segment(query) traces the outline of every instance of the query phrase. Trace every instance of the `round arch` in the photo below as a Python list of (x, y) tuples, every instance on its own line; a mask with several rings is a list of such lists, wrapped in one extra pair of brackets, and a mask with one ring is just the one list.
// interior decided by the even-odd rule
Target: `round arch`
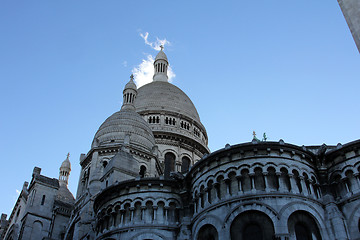
[(299, 210), (300, 211), (296, 211), (291, 214), (288, 220), (288, 230), (291, 238), (305, 240), (322, 240), (321, 236), (320, 231), (316, 222), (314, 218), (309, 213), (305, 211)]
[(218, 240), (218, 234), (217, 230), (213, 225), (209, 224), (204, 224), (200, 229), (197, 235), (197, 240)]
[(288, 220), (291, 214), (295, 212), (296, 211), (301, 210), (307, 212), (314, 220), (317, 225), (318, 228), (323, 239), (329, 239), (329, 237), (327, 233), (325, 223), (323, 218), (324, 214), (324, 210), (320, 207), (317, 208), (317, 205), (315, 204), (312, 205), (310, 204), (298, 201), (294, 201), (286, 205), (279, 211), (279, 215), (280, 219), (279, 226), (283, 228), (281, 229), (287, 229), (288, 231)]
[(274, 225), (270, 217), (264, 213), (260, 211), (254, 210), (250, 210), (241, 213), (237, 216), (235, 218), (232, 222), (230, 228), (230, 240), (270, 240), (274, 239), (275, 233)]

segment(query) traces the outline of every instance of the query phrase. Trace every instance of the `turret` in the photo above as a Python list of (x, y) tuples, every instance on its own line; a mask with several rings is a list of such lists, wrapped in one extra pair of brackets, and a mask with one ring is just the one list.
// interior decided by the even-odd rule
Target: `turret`
[(123, 92), (123, 104), (121, 109), (135, 109), (134, 103), (137, 93), (137, 87), (135, 83), (134, 82), (134, 77), (132, 74), (130, 77), (130, 81), (126, 84), (124, 89)]
[(153, 81), (164, 81), (164, 82), (168, 81), (167, 71), (168, 69), (168, 62), (166, 54), (163, 51), (163, 46), (160, 46), (161, 48), (160, 52), (157, 55), (154, 62), (154, 72)]
[(70, 152), (69, 154), (68, 152), (67, 157), (62, 163), (60, 169), (59, 177), (59, 181), (60, 185), (63, 185), (67, 187), (68, 183), (69, 176), (71, 171), (71, 164), (69, 160)]

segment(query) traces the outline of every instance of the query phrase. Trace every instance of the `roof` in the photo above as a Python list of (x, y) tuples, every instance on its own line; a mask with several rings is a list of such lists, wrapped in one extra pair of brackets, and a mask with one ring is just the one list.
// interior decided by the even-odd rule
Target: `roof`
[(140, 113), (146, 111), (153, 111), (157, 112), (164, 111), (172, 112), (172, 113), (185, 115), (191, 119), (198, 121), (200, 124), (200, 118), (198, 113), (194, 105), (188, 96), (180, 89), (172, 84), (168, 82), (154, 81), (139, 88), (137, 96), (135, 100), (135, 105), (136, 111)]
[(151, 129), (147, 122), (137, 113), (133, 110), (129, 109), (124, 109), (115, 113), (105, 120), (103, 124), (99, 128), (95, 135), (92, 147), (110, 145), (118, 143), (123, 144), (129, 144), (148, 151), (152, 151), (152, 149), (155, 144), (155, 140)]

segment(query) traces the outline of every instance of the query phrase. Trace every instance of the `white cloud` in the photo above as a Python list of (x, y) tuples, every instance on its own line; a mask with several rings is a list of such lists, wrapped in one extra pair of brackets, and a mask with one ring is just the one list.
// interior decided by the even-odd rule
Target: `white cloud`
[[(154, 73), (154, 68), (153, 64), (154, 62), (154, 58), (151, 54), (147, 55), (146, 59), (143, 59), (141, 63), (137, 67), (133, 68), (132, 73), (134, 74), (134, 78), (138, 88), (148, 83), (152, 82), (152, 80)], [(176, 76), (171, 67), (169, 66), (168, 70), (168, 74), (169, 82), (172, 82), (173, 78)]]
[(125, 67), (127, 67), (127, 61), (123, 61), (122, 65)]
[[(143, 59), (141, 63), (136, 67), (135, 66), (132, 70), (133, 75), (134, 73), (134, 78), (138, 88), (148, 83), (152, 82), (152, 80), (154, 73), (154, 67), (153, 65), (155, 57), (149, 54), (147, 54), (145, 59)], [(146, 45), (150, 46), (151, 48), (155, 50), (160, 51), (160, 46), (170, 45), (172, 44), (168, 41), (169, 40), (156, 38), (156, 42), (151, 42), (148, 40), (149, 34), (147, 31), (145, 34), (140, 33), (140, 35), (144, 40)], [(176, 76), (171, 67), (171, 66), (168, 67), (168, 71), (167, 73), (169, 82), (173, 82), (172, 81), (175, 77)]]
[(18, 195), (22, 192), (20, 190), (16, 189), (17, 196)]
[(160, 51), (161, 48), (160, 47), (161, 45), (165, 47), (165, 45), (171, 45), (171, 43), (166, 39), (160, 39), (156, 37), (156, 41), (154, 42), (149, 42), (148, 39), (149, 33), (147, 32), (144, 34), (140, 33), (140, 35), (144, 40), (146, 45), (148, 45), (153, 49), (159, 51)]

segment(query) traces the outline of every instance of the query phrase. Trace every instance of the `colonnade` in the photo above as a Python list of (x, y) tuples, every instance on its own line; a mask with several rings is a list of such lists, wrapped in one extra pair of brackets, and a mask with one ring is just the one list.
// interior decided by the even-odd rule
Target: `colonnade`
[(201, 208), (203, 208), (210, 204), (232, 197), (250, 194), (273, 193), (277, 192), (281, 193), (298, 194), (316, 199), (321, 198), (321, 193), (319, 185), (314, 177), (309, 178), (307, 172), (300, 175), (297, 170), (293, 170), (291, 173), (284, 167), (278, 172), (272, 167), (267, 168), (264, 172), (261, 167), (256, 167), (251, 173), (249, 169), (242, 169), (240, 172), (231, 170), (227, 173), (219, 174), (213, 178), (209, 179), (193, 190), (194, 195), (193, 196), (196, 213)]
[(133, 226), (137, 224), (176, 224), (179, 222), (179, 218), (180, 208), (175, 202), (171, 202), (167, 205), (161, 201), (154, 205), (152, 201), (147, 201), (146, 203), (138, 201), (133, 206), (129, 203), (120, 204), (107, 207), (109, 208), (104, 209), (98, 214), (96, 232), (101, 234), (104, 230), (108, 230), (114, 227), (125, 227), (129, 225)]

